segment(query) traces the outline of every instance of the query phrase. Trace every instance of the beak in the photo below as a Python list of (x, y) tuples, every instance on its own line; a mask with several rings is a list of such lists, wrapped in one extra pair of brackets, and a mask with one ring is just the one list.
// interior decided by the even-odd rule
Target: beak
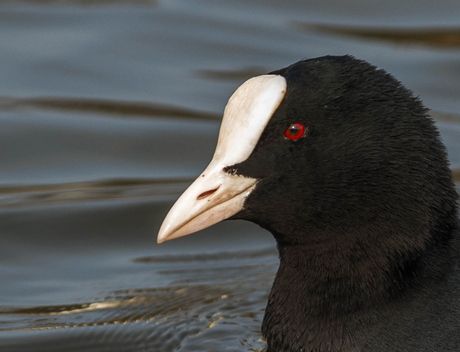
[(230, 99), (225, 109), (216, 149), (212, 161), (206, 169), (188, 189), (181, 196), (167, 215), (160, 229), (157, 241), (159, 243), (190, 234), (210, 226), (234, 215), (243, 209), (246, 198), (256, 186), (257, 179), (231, 174), (224, 171), (224, 167), (234, 165), (245, 161), (253, 151), (266, 125), (284, 97), (286, 90), (286, 81), (283, 77), (276, 75), (262, 75), (248, 80), (237, 89)]
[(201, 230), (228, 218), (242, 210), (244, 205), (244, 201), (254, 188), (257, 181), (256, 179), (233, 175), (223, 171), (224, 166), (219, 163), (212, 162), (207, 168), (181, 196), (171, 209), (163, 222), (158, 235), (157, 242), (159, 243), (187, 235)]

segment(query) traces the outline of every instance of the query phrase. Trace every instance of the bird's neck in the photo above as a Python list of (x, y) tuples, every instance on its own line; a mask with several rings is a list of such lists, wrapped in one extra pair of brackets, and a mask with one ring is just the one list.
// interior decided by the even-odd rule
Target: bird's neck
[(411, 280), (408, 276), (415, 277), (414, 272), (417, 266), (409, 267), (409, 273), (390, 267), (396, 259), (382, 255), (382, 248), (377, 248), (380, 252), (359, 251), (354, 248), (334, 248), (334, 246), (286, 246), (278, 244), (280, 259), (280, 266), (271, 291), (262, 327), (263, 335), (267, 338), (268, 352), (321, 351), (351, 351), (356, 342), (354, 336), (358, 336), (361, 326), (370, 326), (382, 307), (404, 293)]

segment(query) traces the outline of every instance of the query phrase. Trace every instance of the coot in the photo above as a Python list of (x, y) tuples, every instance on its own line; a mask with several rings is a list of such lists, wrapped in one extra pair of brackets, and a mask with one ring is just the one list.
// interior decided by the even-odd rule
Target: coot
[(428, 111), (416, 97), (389, 74), (365, 62), (349, 56), (326, 56), (298, 62), (285, 68), (248, 80), (236, 90), (226, 106), (215, 154), (209, 166), (184, 193), (169, 212), (160, 230), (158, 242), (186, 235), (226, 219), (243, 219), (251, 221), (270, 231), (276, 240), (280, 259), (280, 265), (269, 297), (262, 328), (270, 352), (345, 351), (361, 352), (460, 351), (460, 245), (457, 208), (457, 194), (452, 180), (445, 149)]

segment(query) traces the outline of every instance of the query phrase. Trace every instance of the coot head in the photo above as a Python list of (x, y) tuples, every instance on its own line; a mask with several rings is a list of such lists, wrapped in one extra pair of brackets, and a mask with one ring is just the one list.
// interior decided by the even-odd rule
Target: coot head
[[(362, 319), (364, 326), (375, 320), (376, 313), (367, 319), (362, 312), (384, 306), (405, 294), (443, 276), (451, 263), (449, 249), (457, 224), (457, 196), (448, 165), (446, 152), (427, 110), (417, 98), (389, 74), (365, 62), (349, 56), (327, 56), (298, 62), (290, 66), (247, 81), (232, 96), (225, 110), (217, 148), (212, 162), (176, 203), (164, 221), (158, 238), (159, 242), (189, 234), (225, 219), (243, 219), (251, 221), (270, 231), (276, 239), (280, 255), (280, 267), (270, 296), (263, 327), (271, 351), (326, 350), (324, 340), (333, 340), (342, 333), (348, 316)], [(353, 336), (359, 328), (347, 322), (348, 335)]]

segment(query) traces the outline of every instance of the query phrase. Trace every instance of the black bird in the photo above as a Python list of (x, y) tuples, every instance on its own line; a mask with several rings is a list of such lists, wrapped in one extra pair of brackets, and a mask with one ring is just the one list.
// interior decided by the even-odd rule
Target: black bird
[(170, 211), (160, 230), (158, 242), (186, 235), (228, 218), (249, 220), (270, 231), (276, 240), (280, 259), (280, 265), (269, 297), (262, 328), (270, 352), (346, 351), (363, 352), (460, 351), (460, 235), (458, 221), (457, 195), (448, 164), (446, 152), (433, 121), (421, 101), (389, 74), (365, 62), (349, 56), (327, 56), (298, 62), (290, 66), (249, 80), (237, 89), (226, 106), (216, 150), (210, 165), (185, 192)]

